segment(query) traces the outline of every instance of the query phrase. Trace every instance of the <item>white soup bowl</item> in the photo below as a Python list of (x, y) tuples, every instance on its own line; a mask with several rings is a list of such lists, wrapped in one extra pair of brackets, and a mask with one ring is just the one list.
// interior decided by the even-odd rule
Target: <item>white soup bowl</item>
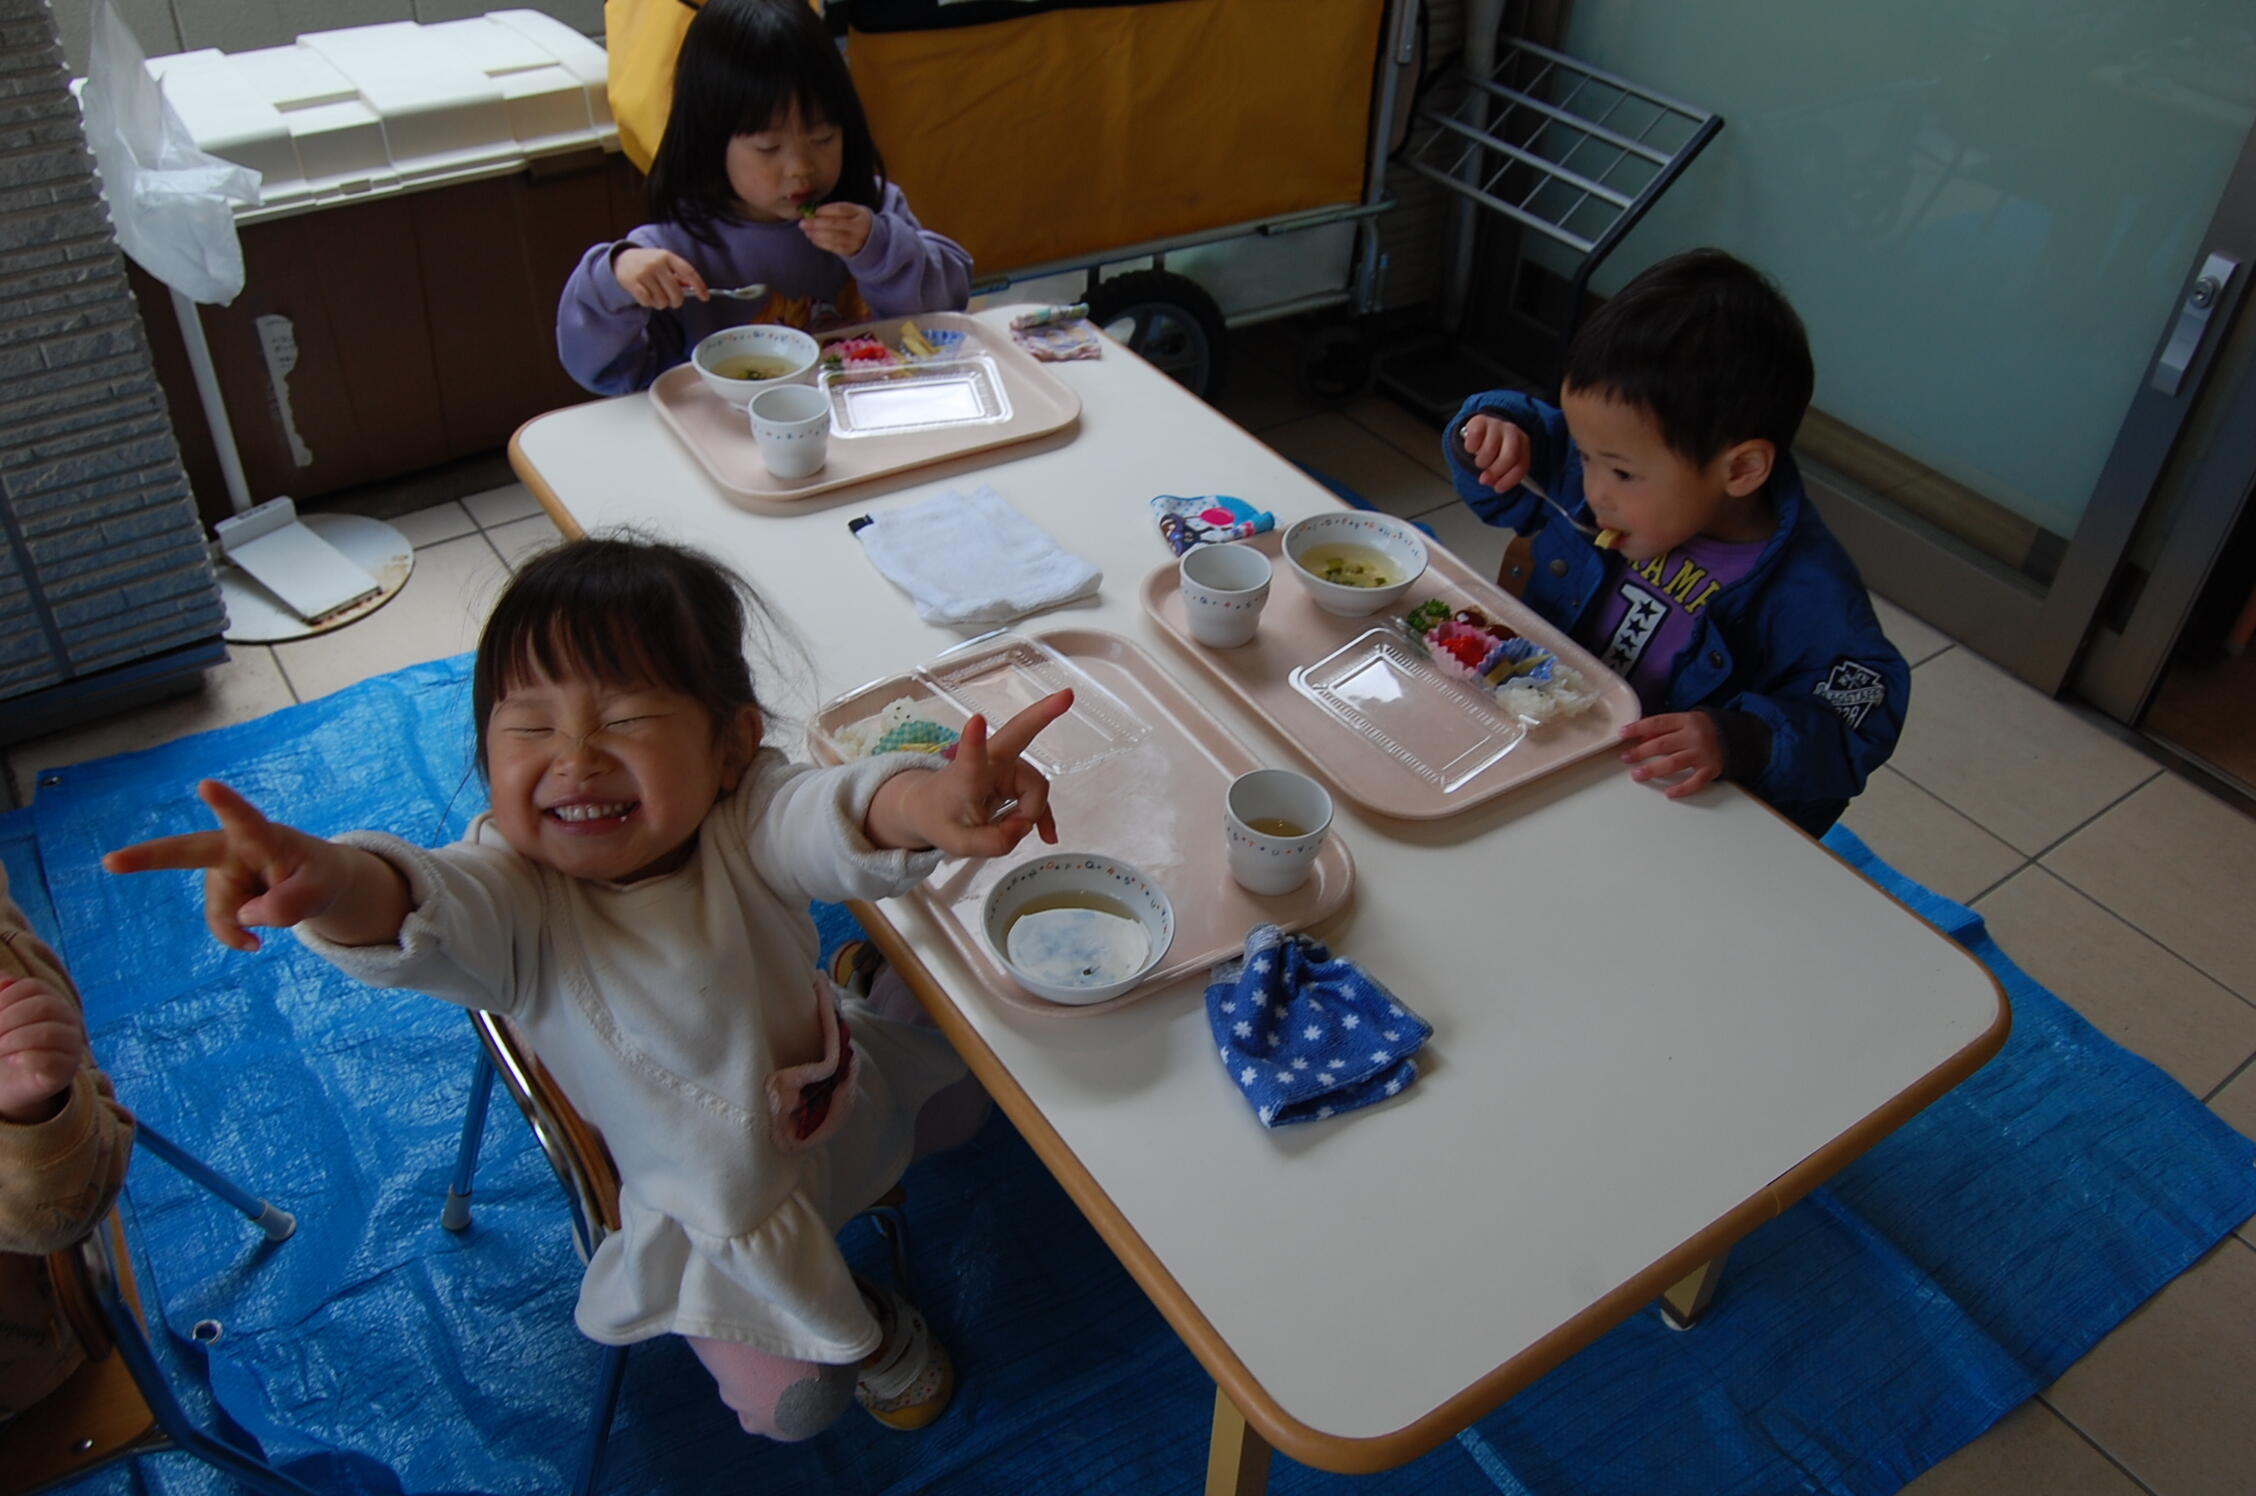
[[(1398, 602), (1425, 571), (1429, 557), (1424, 539), (1410, 523), (1374, 512), (1346, 511), (1313, 516), (1297, 522), (1287, 529), (1282, 546), (1289, 570), (1319, 608), (1336, 616), (1359, 617), (1379, 612)], [(1366, 548), (1381, 553), (1401, 574), (1385, 586), (1363, 587), (1328, 581), (1310, 569), (1302, 558), (1322, 547), (1345, 544)]]
[[(1054, 1002), (1071, 1005), (1094, 1004), (1125, 993), (1159, 967), (1174, 937), (1175, 919), (1170, 899), (1150, 876), (1126, 862), (1095, 852), (1049, 851), (1009, 869), (989, 892), (983, 909), (982, 928), (989, 947), (1008, 972), (1029, 991)], [(1076, 921), (1054, 900), (1093, 896), (1127, 912), (1126, 922), (1092, 910), (1088, 920)], [(1045, 905), (1066, 917), (1040, 933), (1024, 935), (1016, 942), (1018, 959), (1013, 960), (1013, 928), (1023, 916), (1043, 914)]]

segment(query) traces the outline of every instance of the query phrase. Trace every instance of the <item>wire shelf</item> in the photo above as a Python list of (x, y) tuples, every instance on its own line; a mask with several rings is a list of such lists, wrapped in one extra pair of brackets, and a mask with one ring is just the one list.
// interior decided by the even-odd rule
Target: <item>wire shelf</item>
[(1722, 117), (1530, 42), (1500, 38), (1498, 59), (1486, 77), (1460, 71), (1435, 89), (1414, 116), (1421, 132), (1403, 153), (1402, 164), (1459, 196), (1571, 249), (1581, 258), (1572, 279), (1576, 306), (1591, 272), (1723, 126)]

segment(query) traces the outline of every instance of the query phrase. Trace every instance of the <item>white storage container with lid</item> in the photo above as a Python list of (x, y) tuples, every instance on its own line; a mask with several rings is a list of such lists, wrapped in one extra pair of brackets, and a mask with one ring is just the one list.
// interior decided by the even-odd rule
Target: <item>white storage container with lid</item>
[(306, 34), (291, 45), (232, 54), (207, 49), (148, 60), (168, 99), (202, 149), (262, 172), (263, 201), (236, 214), (246, 224), (368, 198), (509, 173), (542, 156), (619, 147), (605, 92), (607, 61), (602, 46), (545, 13), (521, 9), (439, 24), (389, 23)]

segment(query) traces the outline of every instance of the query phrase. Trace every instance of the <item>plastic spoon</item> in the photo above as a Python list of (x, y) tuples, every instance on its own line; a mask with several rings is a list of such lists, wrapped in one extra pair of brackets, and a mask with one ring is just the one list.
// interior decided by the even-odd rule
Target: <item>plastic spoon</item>
[(744, 301), (756, 301), (765, 299), (769, 293), (769, 286), (764, 283), (755, 283), (746, 286), (730, 289), (719, 289), (709, 288), (708, 296)]

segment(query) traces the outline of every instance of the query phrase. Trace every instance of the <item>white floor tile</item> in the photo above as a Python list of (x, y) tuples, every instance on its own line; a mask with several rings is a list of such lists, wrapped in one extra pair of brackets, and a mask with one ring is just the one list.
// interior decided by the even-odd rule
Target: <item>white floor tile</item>
[(543, 511), (538, 500), (524, 484), (517, 483), (464, 498), (461, 502), (479, 526), (490, 529)]
[(270, 647), (232, 644), (229, 659), (204, 673), (202, 689), (72, 730), (20, 743), (8, 751), (8, 762), (20, 796), (27, 804), (35, 795), (37, 771), (153, 747), (195, 733), (247, 721), (293, 704), (296, 699)]
[(1891, 767), (2020, 851), (2034, 856), (2160, 771), (2154, 762), (1968, 650), (1951, 648), (1914, 669), (1909, 715)]
[(478, 525), (460, 501), (449, 501), (396, 518), (389, 522), (404, 535), (411, 545), (418, 548), (475, 533)]
[(1903, 655), (1908, 663), (1915, 666), (1952, 646), (1953, 642), (1949, 637), (1895, 604), (1875, 594), (1869, 594), (1884, 633)]
[(1901, 1496), (2142, 1496), (2141, 1488), (2040, 1400), (2033, 1399), (2007, 1415), (1989, 1431), (1902, 1488)]
[(311, 700), (373, 676), (416, 663), (461, 653), (473, 647), (479, 632), (509, 573), (483, 534), (440, 543), (419, 551), (407, 585), (379, 611), (329, 634), (274, 646), (276, 657), (300, 699)]
[(2256, 1007), (2209, 979), (2148, 937), (2037, 865), (2029, 865), (1975, 904), (1994, 939), (2021, 967), (2117, 1043), (2159, 1065), (2196, 1096), (2206, 1095), (2256, 1053)]
[(563, 537), (554, 523), (545, 512), (526, 518), (487, 529), (487, 537), (512, 572), (530, 555), (555, 545)]
[(2042, 859), (2053, 872), (2241, 996), (2256, 1002), (2256, 822), (2174, 774), (2157, 778)]
[[(2216, 1113), (2245, 1137), (2256, 1139), (2256, 1065), (2243, 1071), (2209, 1099), (2209, 1104)], [(2236, 1234), (2256, 1247), (2256, 1215), (2239, 1226)]]
[(1483, 579), (1493, 581), (1497, 574), (1505, 547), (1512, 536), (1512, 531), (1487, 525), (1468, 507), (1453, 499), (1450, 503), (1414, 516), (1417, 522), (1431, 528), (1439, 540)]
[(1256, 360), (1240, 357), (1233, 360), (1217, 397), (1211, 402), (1219, 412), (1247, 431), (1260, 433), (1309, 414), (1306, 399), (1290, 376)]
[(1266, 442), (1289, 460), (1309, 465), (1357, 492), (1365, 501), (1383, 512), (1406, 516), (1420, 514), (1455, 500), (1455, 492), (1447, 481), (1344, 415), (1327, 414), (1307, 417), (1260, 433)]
[(1391, 398), (1373, 394), (1347, 406), (1346, 415), (1447, 482), (1452, 478), (1443, 450), (1441, 431)]
[(1846, 810), (1842, 821), (1893, 867), (1944, 896), (1963, 902), (1980, 895), (2024, 864), (2025, 856), (1890, 768), (1883, 766)]
[(2230, 1237), (2128, 1318), (2048, 1389), (2046, 1400), (2150, 1489), (2165, 1496), (2246, 1496), (2256, 1467), (2256, 1421), (2247, 1416), (2256, 1385), (2256, 1296), (2256, 1251), (2236, 1237)]

